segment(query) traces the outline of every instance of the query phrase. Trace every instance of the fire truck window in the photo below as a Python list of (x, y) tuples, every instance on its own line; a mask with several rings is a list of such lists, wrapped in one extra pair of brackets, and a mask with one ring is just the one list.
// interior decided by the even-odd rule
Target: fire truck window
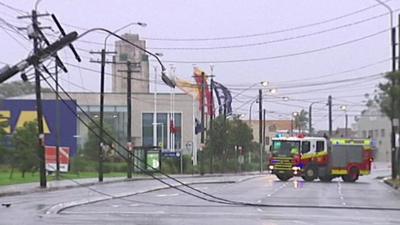
[(302, 146), (301, 153), (304, 153), (302, 154), (310, 152), (310, 142), (308, 141), (304, 141), (303, 143), (302, 141)]
[(317, 141), (316, 152), (319, 152), (324, 151), (324, 141)]

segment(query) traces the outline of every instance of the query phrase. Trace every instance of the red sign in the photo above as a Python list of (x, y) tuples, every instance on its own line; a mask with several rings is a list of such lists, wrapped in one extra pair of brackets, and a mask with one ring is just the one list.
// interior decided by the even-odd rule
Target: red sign
[[(54, 146), (45, 146), (45, 150), (46, 170), (48, 171), (56, 171), (56, 147)], [(69, 147), (59, 147), (59, 163), (60, 171), (63, 172), (68, 172), (69, 158), (69, 154), (70, 150)]]

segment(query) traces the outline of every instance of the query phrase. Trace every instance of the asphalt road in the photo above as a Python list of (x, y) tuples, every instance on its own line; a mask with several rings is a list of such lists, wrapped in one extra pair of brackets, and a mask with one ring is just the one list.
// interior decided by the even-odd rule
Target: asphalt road
[[(163, 189), (156, 191), (133, 195), (129, 197), (105, 200), (66, 208), (60, 207), (61, 211), (56, 214), (51, 210), (61, 202), (70, 202), (81, 203), (89, 198), (105, 198), (105, 196), (86, 188), (78, 188), (67, 190), (10, 197), (0, 199), (14, 202), (10, 208), (0, 208), (0, 224), (146, 224), (150, 225), (161, 224), (227, 224), (231, 225), (240, 224), (384, 224), (400, 224), (400, 192), (392, 189), (374, 177), (388, 172), (382, 171), (370, 176), (361, 177), (357, 183), (344, 183), (337, 179), (330, 183), (315, 182), (305, 183), (299, 177), (286, 182), (280, 182), (273, 176), (269, 175), (250, 177), (243, 179), (247, 177), (214, 178), (214, 182), (219, 179), (240, 181), (235, 183), (209, 183), (193, 185), (197, 189), (222, 198), (236, 201), (256, 203), (258, 206), (231, 205), (205, 201), (186, 194), (174, 189)], [(126, 193), (133, 190), (143, 190), (161, 185), (153, 181), (143, 181), (134, 183), (121, 183), (93, 187), (98, 191), (117, 194)], [(190, 181), (200, 180), (195, 178)]]

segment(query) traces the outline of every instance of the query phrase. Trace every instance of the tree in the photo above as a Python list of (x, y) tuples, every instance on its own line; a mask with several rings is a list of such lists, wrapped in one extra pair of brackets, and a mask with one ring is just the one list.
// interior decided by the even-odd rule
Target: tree
[[(400, 72), (390, 72), (385, 75), (385, 77), (388, 81), (385, 83), (381, 83), (380, 82), (379, 87), (382, 92), (377, 94), (375, 97), (375, 101), (380, 105), (381, 110), (391, 121), (396, 118), (399, 118), (400, 114), (399, 110), (400, 102)], [(393, 82), (397, 84), (398, 85), (393, 86)]]
[(31, 171), (33, 172), (37, 170), (39, 163), (39, 158), (37, 154), (38, 152), (38, 145), (39, 147), (37, 136), (38, 138), (37, 121), (33, 122), (28, 122), (23, 125), (23, 127), (18, 128), (13, 135), (12, 140), (14, 147), (15, 147), (12, 156), (12, 168), (17, 167), (22, 173), (23, 178), (26, 172)]
[(252, 134), (252, 130), (247, 124), (240, 120), (236, 118), (232, 120), (225, 119), (222, 115), (213, 120), (213, 125), (212, 129), (208, 130), (205, 150), (208, 154), (208, 158), (214, 156), (219, 160), (215, 163), (220, 164), (222, 168), (222, 172), (226, 170), (226, 165), (229, 160), (237, 161), (236, 157), (235, 146), (240, 146), (246, 151), (250, 151), (252, 148), (252, 141), (253, 137)]
[[(375, 100), (380, 106), (381, 110), (385, 115), (389, 117), (391, 124), (392, 132), (396, 132), (395, 129), (394, 119), (400, 119), (400, 109), (399, 111), (400, 103), (400, 72), (396, 71), (397, 72), (391, 72), (386, 74), (385, 77), (388, 81), (385, 83), (379, 83), (379, 87), (382, 92), (375, 96)], [(397, 165), (400, 169), (400, 165), (397, 164), (398, 162), (395, 156), (397, 154), (394, 152), (392, 152), (392, 179), (396, 178), (399, 171), (396, 171), (396, 167)], [(392, 142), (392, 147), (394, 147), (394, 143)], [(396, 139), (392, 137), (392, 141)]]
[(308, 117), (308, 112), (303, 109), (294, 117), (295, 121), (295, 127), (301, 132), (307, 129), (308, 125), (309, 118)]
[[(12, 82), (0, 84), (0, 98), (14, 97), (19, 96), (27, 95), (35, 93), (35, 87), (34, 83), (28, 82), (19, 81), (16, 81)], [(43, 93), (44, 92), (51, 92), (51, 89), (47, 88), (42, 88)]]
[(207, 133), (206, 147), (206, 151), (213, 154), (215, 156), (222, 158), (227, 147), (227, 136), (228, 121), (221, 116), (219, 116), (213, 120), (213, 127)]
[(230, 148), (234, 148), (234, 146), (241, 146), (245, 149), (249, 149), (250, 146), (253, 139), (252, 129), (245, 123), (241, 120), (237, 119), (233, 119), (235, 120), (230, 121), (230, 124), (228, 132), (228, 147)]
[[(4, 141), (5, 143), (5, 138), (6, 134), (4, 130), (5, 124), (0, 122), (0, 163), (4, 161), (4, 158), (6, 154), (5, 152), (6, 152), (5, 146)], [(1, 118), (1, 114), (0, 116)]]
[[(99, 147), (100, 139), (97, 135), (99, 135), (100, 128), (97, 125), (99, 124), (99, 120), (95, 120), (96, 125), (92, 122), (89, 123), (88, 132), (88, 138), (84, 145), (84, 149), (83, 150), (85, 158), (89, 159), (90, 160), (96, 161), (100, 158), (98, 153), (100, 146)], [(105, 141), (102, 142), (110, 147), (113, 142), (112, 139), (105, 133), (109, 134), (114, 137), (115, 136), (111, 130), (112, 130), (110, 125), (106, 123), (105, 122), (103, 126), (105, 131), (103, 136)]]

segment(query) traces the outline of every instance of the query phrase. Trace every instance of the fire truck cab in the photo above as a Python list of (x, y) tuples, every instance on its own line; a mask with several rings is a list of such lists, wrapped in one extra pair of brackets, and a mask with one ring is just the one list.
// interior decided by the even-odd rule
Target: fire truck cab
[(365, 175), (370, 173), (372, 158), (372, 148), (370, 139), (348, 139), (342, 138), (329, 140), (322, 137), (281, 137), (273, 138), (269, 160), (269, 170), (281, 180), (286, 181), (295, 176), (300, 176), (306, 181), (312, 181), (318, 178), (322, 181), (329, 182), (334, 178), (340, 176), (346, 182), (353, 182), (357, 180), (360, 175)]

